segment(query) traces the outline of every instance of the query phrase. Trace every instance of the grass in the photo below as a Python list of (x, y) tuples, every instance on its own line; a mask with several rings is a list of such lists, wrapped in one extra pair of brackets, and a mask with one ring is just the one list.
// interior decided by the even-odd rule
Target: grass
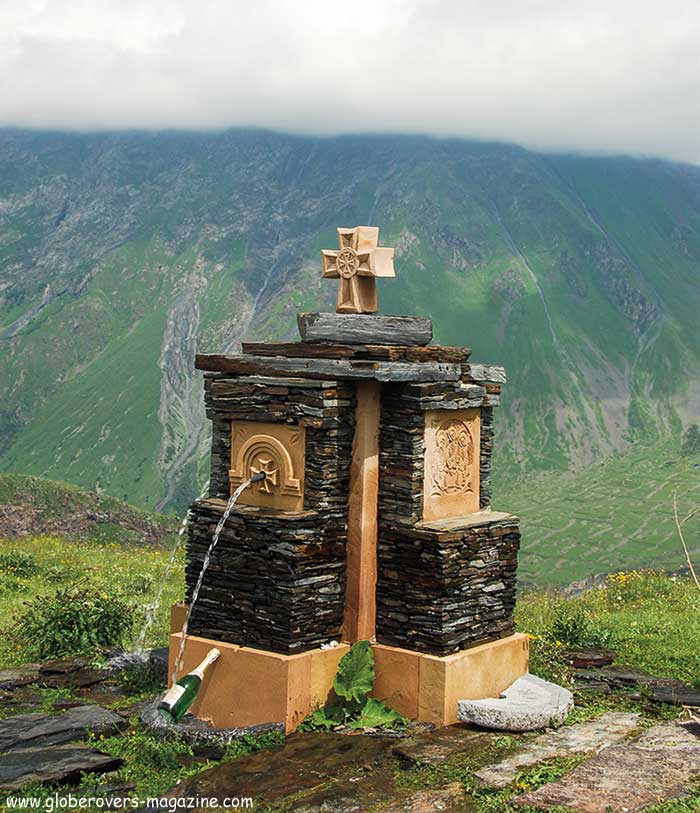
[[(609, 576), (601, 589), (594, 589), (577, 598), (566, 598), (556, 591), (532, 591), (521, 596), (516, 607), (516, 621), (518, 628), (535, 636), (532, 648), (536, 654), (539, 646), (546, 650), (583, 645), (610, 647), (617, 653), (617, 662), (660, 676), (676, 678), (700, 687), (700, 593), (690, 579), (653, 571), (623, 571)], [(560, 632), (569, 633), (563, 640)]]
[[(14, 617), (22, 611), (24, 603), (40, 595), (50, 594), (62, 587), (84, 582), (103, 590), (107, 594), (121, 594), (137, 604), (136, 619), (133, 635), (137, 636), (145, 617), (146, 610), (154, 599), (170, 554), (169, 549), (153, 546), (126, 546), (120, 543), (69, 540), (61, 537), (39, 536), (25, 537), (20, 540), (0, 540), (0, 615), (6, 634), (0, 635), (0, 669), (28, 661), (26, 645), (7, 631)], [(171, 604), (182, 599), (184, 591), (184, 551), (180, 551), (163, 590), (163, 594), (146, 642), (149, 647), (166, 645), (169, 626), (169, 612)], [(31, 556), (32, 572), (25, 576), (14, 573), (12, 567), (2, 567), (2, 553), (8, 561), (13, 553), (21, 553), (24, 561)]]
[[(101, 751), (122, 759), (124, 764), (116, 771), (106, 775), (84, 774), (79, 787), (68, 790), (48, 785), (32, 785), (10, 796), (50, 801), (57, 793), (66, 803), (68, 794), (74, 801), (71, 805), (64, 804), (60, 809), (71, 811), (83, 810), (92, 812), (106, 809), (105, 805), (93, 801), (104, 797), (107, 787), (116, 787), (115, 796), (135, 800), (122, 809), (134, 809), (137, 801), (158, 797), (177, 783), (214, 765), (233, 760), (262, 749), (279, 746), (283, 735), (269, 734), (246, 737), (228, 747), (222, 759), (216, 762), (195, 758), (191, 746), (176, 738), (160, 739), (143, 730), (138, 718), (132, 718), (126, 731), (113, 736), (87, 736), (85, 743), (97, 747)], [(8, 809), (3, 802), (8, 796), (0, 790), (0, 812)]]

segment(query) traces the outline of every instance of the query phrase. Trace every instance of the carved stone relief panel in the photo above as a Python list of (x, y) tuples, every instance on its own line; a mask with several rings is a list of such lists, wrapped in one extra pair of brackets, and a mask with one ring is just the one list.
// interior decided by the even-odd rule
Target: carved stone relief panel
[(425, 449), (423, 519), (428, 521), (470, 514), (479, 510), (480, 464), (480, 410), (476, 408), (463, 410), (433, 410), (425, 413)]
[(306, 428), (274, 423), (233, 420), (232, 425), (231, 464), (230, 476), (231, 492), (252, 475), (265, 472), (265, 479), (244, 490), (238, 499), (240, 504), (294, 512), (303, 510)]

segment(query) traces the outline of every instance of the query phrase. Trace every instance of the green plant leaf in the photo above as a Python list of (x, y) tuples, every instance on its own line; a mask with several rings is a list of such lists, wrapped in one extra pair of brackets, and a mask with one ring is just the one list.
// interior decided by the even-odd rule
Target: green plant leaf
[(299, 728), (306, 731), (321, 730), (329, 730), (343, 723), (346, 716), (344, 709), (338, 706), (332, 706), (330, 705), (316, 710), (303, 721)]
[(334, 680), (334, 690), (338, 696), (348, 701), (364, 704), (367, 695), (373, 688), (375, 676), (373, 655), (369, 641), (360, 641), (352, 645), (351, 649), (341, 660), (338, 667), (338, 671)]
[(368, 698), (358, 719), (350, 723), (350, 728), (354, 729), (375, 728), (380, 728), (386, 726), (396, 727), (398, 723), (406, 725), (408, 721), (402, 715), (386, 706), (384, 703), (374, 698)]

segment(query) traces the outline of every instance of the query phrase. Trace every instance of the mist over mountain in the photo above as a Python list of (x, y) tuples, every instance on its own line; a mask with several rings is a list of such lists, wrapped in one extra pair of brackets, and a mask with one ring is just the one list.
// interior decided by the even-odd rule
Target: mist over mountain
[[(0, 469), (69, 480), (152, 509), (181, 510), (206, 477), (208, 446), (199, 375), (193, 368), (194, 351), (233, 350), (242, 339), (295, 339), (297, 310), (333, 309), (336, 284), (321, 280), (319, 250), (336, 246), (335, 226), (379, 225), (380, 244), (396, 246), (397, 279), (380, 283), (381, 312), (431, 316), (437, 343), (470, 345), (476, 361), (504, 363), (510, 376), (497, 417), (496, 504), (508, 497), (536, 514), (554, 475), (580, 493), (580, 484), (594, 482), (602, 460), (627, 461), (647, 450), (628, 471), (633, 481), (642, 472), (654, 494), (662, 463), (676, 473), (682, 434), (700, 417), (700, 168), (655, 160), (535, 154), (517, 146), (402, 136), (297, 137), (258, 131), (71, 134), (1, 129), (0, 133)], [(667, 518), (645, 524), (651, 562), (665, 563), (672, 537)], [(583, 529), (567, 535), (564, 516), (551, 545), (592, 546)], [(620, 557), (630, 557), (631, 529), (622, 546), (612, 538), (599, 539), (600, 550), (620, 549)], [(553, 562), (550, 549), (532, 558), (531, 575), (542, 574)], [(599, 497), (589, 512), (615, 520)], [(600, 480), (605, 493), (619, 474)], [(537, 552), (536, 529), (532, 526), (531, 550)]]

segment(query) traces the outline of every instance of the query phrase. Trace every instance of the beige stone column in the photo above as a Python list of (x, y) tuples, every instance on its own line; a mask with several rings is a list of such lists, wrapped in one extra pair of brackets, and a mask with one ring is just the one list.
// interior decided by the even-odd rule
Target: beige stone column
[(344, 617), (343, 640), (353, 643), (359, 640), (374, 640), (376, 623), (377, 541), (377, 519), (379, 460), (380, 383), (375, 381), (358, 381), (357, 386), (356, 422), (352, 453), (348, 517), (347, 570)]

